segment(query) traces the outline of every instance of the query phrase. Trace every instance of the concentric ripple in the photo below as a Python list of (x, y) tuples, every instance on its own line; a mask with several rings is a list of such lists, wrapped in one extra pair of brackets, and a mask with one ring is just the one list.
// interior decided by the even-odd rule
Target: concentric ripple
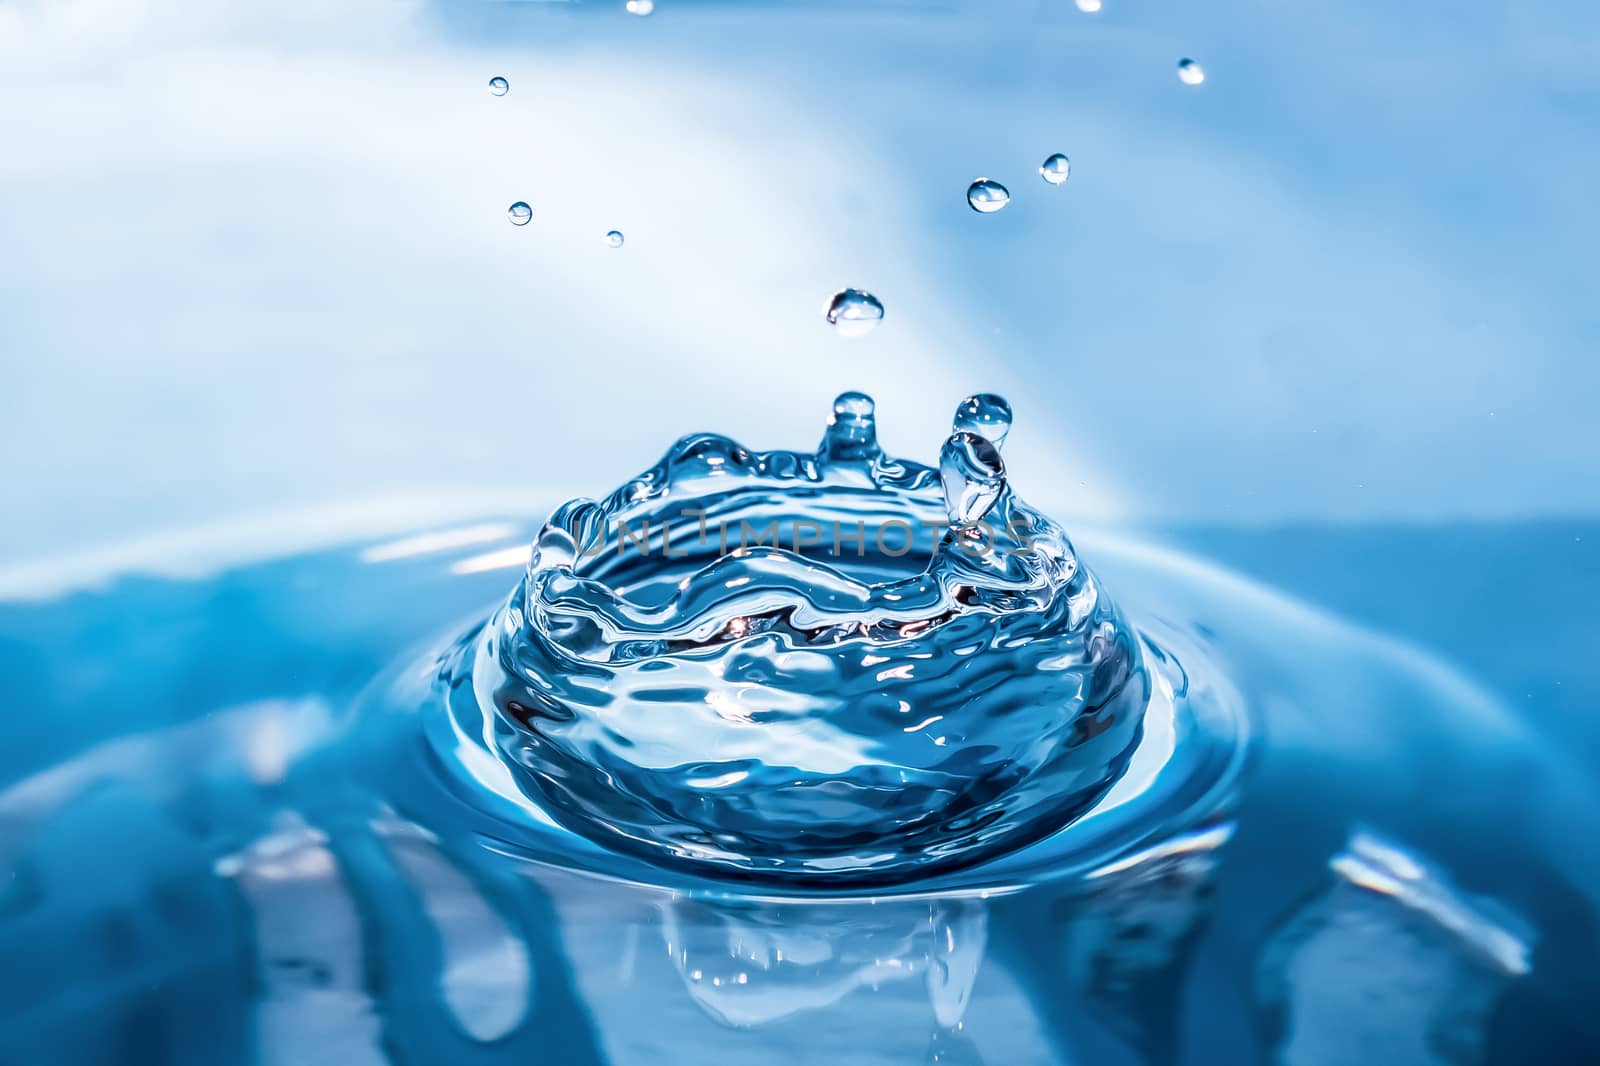
[(1105, 807), (1132, 762), (1143, 767), (1117, 792), (1145, 793), (1175, 759), (1175, 735), (1192, 724), (1184, 672), (1135, 632), (1078, 559), (1063, 529), (1012, 493), (999, 449), (1010, 427), (1010, 405), (988, 394), (963, 400), (937, 469), (882, 454), (870, 397), (844, 393), (816, 452), (755, 452), (716, 434), (681, 438), (656, 465), (600, 501), (569, 501), (541, 529), (525, 577), (493, 618), (452, 647), (438, 668), (444, 727), (431, 730), (445, 762), (502, 797), (536, 833), (557, 824), (607, 850), (686, 870), (815, 886), (905, 881), (994, 858), (1045, 838)]

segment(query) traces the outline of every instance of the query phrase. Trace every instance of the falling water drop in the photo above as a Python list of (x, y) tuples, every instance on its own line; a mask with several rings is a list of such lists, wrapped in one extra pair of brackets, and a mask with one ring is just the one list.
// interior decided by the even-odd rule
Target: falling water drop
[(1076, 0), (1076, 6), (1082, 12), (1091, 14), (1100, 12), (1102, 8), (1102, 0)]
[(833, 294), (825, 308), (825, 317), (839, 335), (847, 337), (860, 337), (872, 331), (884, 317), (884, 308), (881, 302), (869, 292), (853, 288), (847, 288)]
[(980, 521), (997, 502), (1005, 485), (1004, 464), (997, 446), (984, 437), (972, 432), (958, 432), (951, 435), (942, 448), (939, 471), (948, 516), (952, 525), (971, 525)]
[(519, 201), (512, 204), (508, 210), (508, 217), (512, 224), (518, 226), (526, 225), (530, 221), (532, 213), (530, 205), (523, 201)]
[(1177, 69), (1180, 80), (1186, 85), (1197, 86), (1204, 82), (1206, 76), (1204, 70), (1194, 59), (1185, 57), (1178, 62)]
[(1053, 185), (1059, 185), (1065, 183), (1069, 178), (1070, 162), (1067, 155), (1060, 153), (1056, 153), (1049, 156), (1040, 166), (1039, 171), (1043, 180)]
[(639, 16), (648, 16), (654, 11), (654, 0), (627, 0), (625, 7), (629, 13)]
[(509, 90), (509, 83), (507, 79), (501, 76), (497, 76), (490, 79), (488, 87), (490, 93), (495, 96), (504, 96)]
[(607, 232), (604, 239), (607, 245), (612, 248), (616, 248), (621, 247), (624, 243), (624, 234), (618, 230), (612, 230)]
[(953, 432), (974, 434), (984, 438), (998, 449), (1002, 446), (1012, 425), (1012, 411), (1008, 402), (1002, 397), (992, 394), (977, 394), (968, 397), (958, 405), (953, 420)]
[(974, 211), (985, 214), (998, 212), (1008, 204), (1010, 198), (1008, 189), (998, 182), (981, 176), (972, 182), (967, 191), (967, 201)]

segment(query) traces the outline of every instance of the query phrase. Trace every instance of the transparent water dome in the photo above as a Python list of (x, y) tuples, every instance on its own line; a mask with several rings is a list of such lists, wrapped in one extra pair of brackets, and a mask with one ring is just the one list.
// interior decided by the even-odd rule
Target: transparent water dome
[(532, 823), (547, 818), (607, 849), (722, 874), (818, 883), (903, 880), (992, 858), (1054, 834), (1094, 807), (1120, 779), (1146, 738), (1146, 717), (1171, 713), (1170, 681), (1054, 523), (1010, 490), (1000, 449), (1011, 426), (1011, 407), (998, 395), (975, 395), (959, 404), (937, 468), (889, 457), (879, 448), (873, 401), (860, 392), (840, 395), (817, 450), (755, 452), (725, 437), (703, 434), (680, 439), (659, 463), (600, 501), (576, 500), (560, 507), (539, 534), (525, 579), (494, 618), (446, 654), (440, 699), (449, 709), (444, 755), (474, 776), (472, 762), (513, 793)]

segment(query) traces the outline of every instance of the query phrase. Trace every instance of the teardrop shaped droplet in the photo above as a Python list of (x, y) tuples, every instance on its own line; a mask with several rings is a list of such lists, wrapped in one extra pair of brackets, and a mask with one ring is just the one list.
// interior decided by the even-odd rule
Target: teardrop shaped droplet
[(1185, 57), (1178, 62), (1177, 69), (1180, 80), (1186, 85), (1197, 86), (1204, 82), (1206, 76), (1204, 70), (1194, 59)]
[(948, 516), (952, 525), (971, 525), (981, 520), (997, 502), (1005, 485), (1004, 464), (998, 448), (985, 437), (969, 432), (958, 432), (950, 435), (941, 452), (940, 477)]
[(860, 337), (872, 331), (884, 317), (884, 308), (881, 302), (869, 292), (853, 288), (847, 288), (833, 294), (825, 308), (825, 317), (839, 335), (847, 337)]
[(622, 246), (625, 240), (624, 235), (620, 230), (610, 230), (605, 236), (605, 241), (608, 246), (612, 248), (617, 248)]
[(489, 92), (495, 96), (505, 96), (509, 90), (509, 83), (507, 79), (501, 76), (497, 76), (490, 79), (488, 86)]
[(1039, 171), (1044, 181), (1053, 185), (1059, 185), (1064, 183), (1068, 180), (1070, 168), (1070, 162), (1067, 155), (1060, 153), (1051, 154), (1041, 165)]
[(984, 177), (980, 177), (972, 182), (967, 191), (967, 201), (974, 211), (985, 214), (997, 213), (1009, 203), (1010, 198), (1008, 189), (1000, 183)]
[(968, 397), (958, 405), (953, 420), (953, 433), (973, 433), (991, 442), (997, 449), (1002, 446), (1011, 427), (1013, 418), (1011, 406), (1004, 398), (994, 394), (978, 394)]
[(819, 453), (825, 459), (853, 459), (868, 458), (880, 452), (876, 437), (875, 404), (871, 397), (859, 391), (849, 391), (839, 395), (834, 401), (832, 411)]
[(512, 204), (508, 210), (508, 218), (513, 225), (520, 226), (526, 225), (531, 219), (532, 211), (530, 205), (525, 202), (519, 201)]

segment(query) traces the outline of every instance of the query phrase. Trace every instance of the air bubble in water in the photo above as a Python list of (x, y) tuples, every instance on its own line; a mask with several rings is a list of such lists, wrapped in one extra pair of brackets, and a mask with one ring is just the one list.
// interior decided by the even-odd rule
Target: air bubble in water
[(825, 308), (825, 317), (839, 335), (849, 337), (863, 336), (875, 328), (884, 316), (884, 308), (881, 302), (869, 292), (853, 288), (847, 288), (833, 294)]
[(979, 522), (998, 501), (1005, 484), (1004, 464), (996, 445), (984, 437), (972, 432), (958, 432), (951, 435), (942, 448), (939, 471), (948, 516), (952, 525), (969, 525)]
[(490, 93), (495, 96), (504, 96), (509, 90), (509, 83), (507, 79), (501, 76), (497, 76), (490, 79), (488, 86)]
[(992, 394), (976, 394), (965, 399), (957, 407), (953, 420), (953, 432), (974, 434), (984, 438), (998, 448), (1002, 446), (1012, 425), (1012, 411), (1008, 402), (1002, 397)]
[(621, 247), (624, 243), (624, 234), (618, 230), (610, 230), (605, 236), (605, 241), (608, 246), (614, 248)]
[(508, 217), (513, 225), (522, 226), (527, 224), (531, 219), (532, 211), (530, 205), (525, 202), (519, 201), (512, 204), (508, 210)]
[(1185, 57), (1179, 60), (1177, 68), (1179, 78), (1185, 85), (1196, 86), (1202, 84), (1205, 79), (1205, 73), (1203, 69), (1194, 59)]
[(1041, 165), (1039, 171), (1043, 180), (1053, 185), (1059, 185), (1064, 183), (1068, 180), (1070, 168), (1069, 158), (1065, 154), (1056, 153), (1049, 156)]
[(971, 183), (967, 191), (967, 201), (974, 211), (986, 214), (998, 212), (1009, 203), (1009, 192), (1005, 186), (988, 178), (980, 177)]
[(654, 11), (654, 0), (627, 0), (625, 7), (629, 13), (639, 16), (648, 16)]

